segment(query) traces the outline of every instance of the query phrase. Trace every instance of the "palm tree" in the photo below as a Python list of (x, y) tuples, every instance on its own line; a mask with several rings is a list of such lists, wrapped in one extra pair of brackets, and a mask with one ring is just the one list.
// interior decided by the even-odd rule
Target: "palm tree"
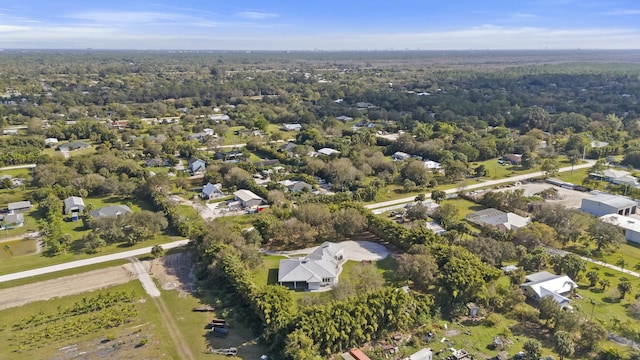
[(627, 264), (627, 262), (624, 258), (620, 257), (616, 262), (615, 265), (619, 266), (620, 267), (622, 272), (624, 273), (624, 269)]
[(5, 244), (3, 247), (3, 250), (7, 253), (8, 253), (11, 258), (13, 256), (13, 252), (11, 246), (9, 244)]

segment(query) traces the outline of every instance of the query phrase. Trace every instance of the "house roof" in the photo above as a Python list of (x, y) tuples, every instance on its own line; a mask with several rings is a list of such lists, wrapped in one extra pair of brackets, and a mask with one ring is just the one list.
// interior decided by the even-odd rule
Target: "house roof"
[(430, 349), (424, 348), (406, 358), (405, 360), (428, 360), (432, 359), (432, 350)]
[(293, 150), (298, 144), (297, 144), (293, 142), (289, 142), (286, 144), (282, 145), (279, 149), (283, 151), (289, 152)]
[(302, 127), (302, 125), (297, 123), (289, 124), (286, 123), (282, 125), (282, 129), (283, 128), (287, 130), (300, 130)]
[(397, 151), (391, 156), (394, 158), (407, 159), (411, 157), (411, 155), (407, 153), (399, 151)]
[(367, 355), (363, 353), (360, 349), (354, 348), (349, 351), (350, 355), (351, 355), (357, 360), (371, 360)]
[(281, 184), (291, 191), (296, 192), (300, 191), (306, 188), (311, 190), (312, 186), (311, 185), (303, 181), (284, 180), (279, 182)]
[(630, 172), (622, 170), (606, 169), (601, 172), (603, 176), (613, 178), (617, 178), (624, 177), (630, 175)]
[(431, 160), (427, 160), (425, 161), (424, 162), (424, 167), (428, 169), (439, 169), (441, 168), (441, 164), (437, 162)]
[(235, 197), (244, 202), (246, 202), (252, 200), (258, 200), (256, 199), (264, 200), (259, 196), (249, 190), (242, 189), (233, 193)]
[(9, 203), (7, 207), (9, 211), (14, 210), (29, 208), (32, 206), (30, 202), (31, 201), (21, 201), (17, 202)]
[(18, 214), (8, 214), (4, 216), (3, 221), (6, 224), (18, 224), (24, 222), (24, 215), (20, 213), (16, 213)]
[(310, 254), (302, 258), (294, 259), (284, 259), (280, 261), (280, 265), (278, 273), (278, 282), (321, 282), (323, 278), (333, 277), (337, 277), (340, 270), (340, 261), (335, 259), (343, 249), (343, 247), (334, 243), (325, 242)]
[(90, 147), (90, 144), (80, 141), (72, 141), (74, 142), (69, 142), (65, 144), (59, 145), (58, 149), (67, 149), (71, 150), (82, 149)]
[(328, 148), (322, 148), (317, 151), (319, 154), (326, 155), (330, 155), (338, 153), (340, 153), (341, 152), (334, 149)]
[(577, 285), (572, 279), (565, 275), (554, 275), (548, 272), (545, 271), (529, 275), (525, 278), (529, 281), (521, 285), (524, 287), (530, 287), (540, 299), (547, 296), (552, 296), (558, 303), (562, 304), (566, 303), (570, 300), (562, 295), (571, 291), (572, 289), (577, 287)]
[(56, 138), (46, 138), (45, 140), (45, 144), (47, 144), (58, 143), (58, 139)]
[(587, 198), (583, 199), (583, 203), (586, 201), (594, 202), (604, 204), (616, 208), (620, 209), (621, 208), (625, 208), (639, 205), (636, 201), (626, 197), (605, 193), (601, 193), (594, 196)]
[(526, 218), (510, 212), (506, 213), (496, 209), (489, 208), (467, 215), (467, 219), (475, 223), (490, 225), (497, 227), (500, 229), (507, 230), (521, 228), (529, 224), (531, 218)]
[(125, 205), (111, 205), (113, 206), (108, 206), (98, 209), (94, 210), (90, 212), (90, 216), (95, 218), (106, 217), (110, 217), (115, 216), (126, 213), (131, 213), (131, 209)]
[(522, 160), (522, 155), (520, 154), (506, 154), (502, 156), (503, 158), (515, 163), (520, 163)]
[(64, 200), (64, 207), (66, 208), (70, 208), (76, 206), (85, 206), (84, 202), (82, 197), (70, 196)]
[(599, 218), (601, 221), (606, 222), (624, 229), (640, 233), (640, 219), (635, 218), (621, 215), (617, 214), (607, 214)]
[(209, 182), (203, 187), (202, 192), (202, 193), (208, 196), (216, 192), (217, 192), (221, 191), (222, 187), (221, 183), (213, 184)]

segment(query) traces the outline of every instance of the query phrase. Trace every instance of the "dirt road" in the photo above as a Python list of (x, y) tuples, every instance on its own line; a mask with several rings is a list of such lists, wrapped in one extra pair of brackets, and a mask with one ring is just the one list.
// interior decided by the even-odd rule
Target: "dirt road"
[(87, 292), (125, 283), (135, 279), (135, 277), (132, 265), (128, 264), (125, 265), (90, 271), (81, 274), (73, 275), (15, 287), (6, 289), (0, 290), (0, 310), (21, 306), (25, 304), (37, 301), (44, 301), (49, 299)]

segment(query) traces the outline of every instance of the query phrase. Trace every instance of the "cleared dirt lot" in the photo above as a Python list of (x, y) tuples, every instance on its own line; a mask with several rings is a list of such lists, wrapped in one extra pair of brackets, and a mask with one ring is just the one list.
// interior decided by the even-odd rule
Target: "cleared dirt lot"
[(90, 271), (80, 274), (63, 277), (25, 285), (18, 286), (11, 288), (0, 290), (0, 310), (21, 306), (30, 302), (41, 301), (64, 296), (97, 290), (124, 283), (136, 279), (136, 276), (130, 263), (125, 265)]
[(187, 251), (165, 255), (163, 258), (154, 259), (151, 264), (151, 274), (159, 283), (163, 290), (170, 290), (174, 289), (182, 293), (180, 294), (193, 291), (193, 276), (191, 271), (192, 267), (191, 254)]
[(547, 200), (546, 203), (553, 204), (560, 204), (568, 208), (580, 208), (582, 200), (593, 195), (588, 192), (582, 192), (563, 188), (546, 183), (539, 182), (541, 183), (524, 183), (520, 185), (491, 190), (494, 191), (509, 191), (521, 189), (525, 189), (525, 195), (530, 196), (550, 188), (553, 188), (557, 190), (560, 198), (559, 200)]

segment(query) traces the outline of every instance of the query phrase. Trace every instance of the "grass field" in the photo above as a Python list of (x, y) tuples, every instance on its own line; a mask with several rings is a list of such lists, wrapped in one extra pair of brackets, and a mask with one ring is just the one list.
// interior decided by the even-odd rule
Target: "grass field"
[[(0, 357), (15, 359), (40, 359), (64, 356), (66, 357), (79, 356), (81, 352), (86, 352), (85, 356), (96, 357), (100, 354), (109, 355), (119, 358), (176, 358), (176, 353), (161, 325), (161, 321), (151, 302), (138, 281), (132, 281), (126, 284), (109, 288), (101, 291), (115, 292), (122, 291), (128, 294), (133, 291), (136, 299), (141, 300), (131, 303), (138, 314), (128, 318), (128, 323), (112, 328), (102, 328), (83, 335), (75, 334), (80, 324), (90, 320), (93, 315), (101, 316), (105, 310), (74, 316), (51, 322), (46, 325), (47, 331), (60, 329), (63, 334), (57, 334), (55, 340), (44, 340), (30, 346), (25, 345), (28, 339), (44, 330), (42, 326), (36, 326), (22, 330), (13, 330), (12, 326), (21, 322), (22, 319), (28, 319), (38, 314), (53, 315), (60, 309), (68, 308), (82, 299), (96, 296), (100, 291), (54, 299), (44, 302), (38, 302), (20, 307), (1, 311), (0, 316), (3, 320), (0, 330)], [(147, 339), (147, 344), (140, 346), (143, 339)]]
[(71, 252), (59, 254), (52, 257), (45, 256), (44, 254), (17, 256), (0, 261), (0, 274), (5, 274), (58, 264), (78, 260), (115, 253), (130, 250), (161, 244), (174, 241), (181, 239), (181, 237), (177, 237), (161, 235), (141, 243), (130, 246), (123, 244), (115, 244), (104, 247), (102, 252), (95, 254), (88, 254), (81, 252), (76, 254)]

